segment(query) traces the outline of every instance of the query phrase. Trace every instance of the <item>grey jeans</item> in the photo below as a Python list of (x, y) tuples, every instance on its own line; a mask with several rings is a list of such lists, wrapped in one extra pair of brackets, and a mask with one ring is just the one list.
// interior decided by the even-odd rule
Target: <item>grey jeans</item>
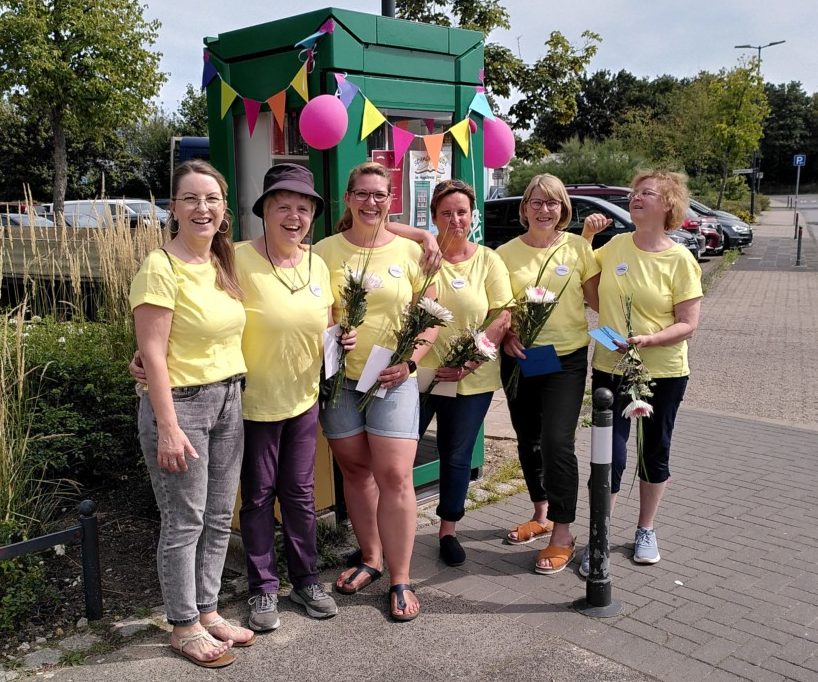
[(157, 565), (168, 621), (172, 625), (187, 625), (197, 622), (200, 614), (216, 610), (242, 461), (243, 429), (241, 402), (242, 377), (234, 377), (224, 381), (201, 386), (171, 389), (178, 423), (199, 455), (199, 459), (187, 459), (188, 472), (172, 473), (160, 469), (157, 462), (157, 433), (156, 420), (147, 393), (142, 394), (139, 409), (139, 437), (161, 518), (161, 526), (157, 557)]

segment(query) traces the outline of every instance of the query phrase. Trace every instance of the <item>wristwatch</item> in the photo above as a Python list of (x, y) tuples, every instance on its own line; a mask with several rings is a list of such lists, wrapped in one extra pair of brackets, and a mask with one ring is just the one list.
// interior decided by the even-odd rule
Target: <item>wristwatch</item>
[(417, 367), (417, 366), (416, 362), (411, 359), (410, 359), (406, 361), (406, 363), (409, 369), (409, 373), (410, 375), (416, 371)]

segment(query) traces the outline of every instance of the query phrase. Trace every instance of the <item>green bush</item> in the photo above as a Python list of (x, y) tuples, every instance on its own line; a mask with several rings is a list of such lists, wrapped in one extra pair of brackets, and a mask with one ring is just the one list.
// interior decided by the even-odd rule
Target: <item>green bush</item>
[(136, 398), (133, 381), (126, 371), (133, 343), (130, 331), (113, 325), (91, 322), (60, 322), (48, 318), (26, 325), (26, 343), (30, 364), (44, 368), (38, 398), (30, 448), (36, 461), (45, 465), (46, 475), (52, 478), (70, 478), (85, 486), (93, 486), (132, 470), (140, 462), (136, 432)]

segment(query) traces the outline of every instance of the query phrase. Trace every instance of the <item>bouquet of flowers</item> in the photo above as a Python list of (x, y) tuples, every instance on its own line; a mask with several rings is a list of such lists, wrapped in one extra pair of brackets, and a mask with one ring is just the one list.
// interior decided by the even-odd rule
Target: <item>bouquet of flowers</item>
[[(469, 362), (476, 362), (481, 363), (496, 360), (497, 348), (480, 327), (476, 329), (465, 329), (458, 335), (450, 339), (447, 352), (441, 363), (441, 367), (452, 368), (462, 367)], [(431, 393), (435, 386), (439, 383), (438, 379), (433, 379), (426, 391), (427, 395)]]
[[(374, 273), (367, 273), (364, 268), (354, 271), (347, 266), (344, 276), (344, 283), (340, 289), (340, 294), (342, 311), (342, 318), (339, 324), (342, 334), (356, 328), (362, 323), (367, 310), (367, 303), (366, 296), (370, 291), (383, 287), (383, 282), (381, 277)], [(331, 386), (329, 397), (329, 404), (335, 407), (346, 377), (346, 368), (345, 363), (347, 352), (339, 340), (340, 351), (338, 371), (330, 378)]]
[[(404, 312), (401, 329), (395, 333), (397, 343), (395, 351), (391, 355), (388, 366), (403, 362), (410, 358), (415, 348), (421, 345), (428, 345), (427, 341), (418, 338), (420, 334), (431, 327), (444, 326), (453, 319), (452, 313), (444, 306), (429, 297), (422, 297), (415, 303), (409, 304)], [(369, 389), (359, 403), (359, 410), (364, 411), (371, 403), (381, 386), (380, 381), (376, 381)]]
[[(622, 372), (622, 394), (631, 398), (631, 402), (623, 410), (622, 416), (629, 419), (635, 418), (637, 422), (637, 468), (634, 473), (634, 481), (638, 471), (642, 471), (647, 479), (644, 457), (643, 430), (642, 418), (652, 416), (653, 408), (645, 399), (652, 396), (651, 386), (653, 382), (649, 372), (643, 363), (638, 348), (633, 344), (628, 344), (628, 348), (614, 369)], [(628, 339), (635, 335), (632, 326), (632, 310), (633, 296), (627, 296), (623, 302), (623, 309)]]

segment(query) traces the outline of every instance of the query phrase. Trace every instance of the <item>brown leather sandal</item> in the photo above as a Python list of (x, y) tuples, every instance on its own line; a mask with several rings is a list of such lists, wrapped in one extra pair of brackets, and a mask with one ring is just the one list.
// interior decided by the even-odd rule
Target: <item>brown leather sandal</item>
[[(552, 532), (554, 523), (548, 520), (543, 524), (533, 520), (518, 525), (508, 533), (506, 537), (507, 544), (518, 545), (527, 544), (533, 541), (539, 537), (548, 537)], [(510, 537), (512, 532), (517, 534), (516, 538)]]
[[(571, 546), (565, 547), (550, 545), (542, 550), (538, 553), (534, 569), (537, 574), (550, 575), (561, 572), (570, 563), (574, 556), (575, 552), (575, 542), (572, 542)], [(538, 564), (544, 560), (548, 560), (552, 567), (542, 567)]]

